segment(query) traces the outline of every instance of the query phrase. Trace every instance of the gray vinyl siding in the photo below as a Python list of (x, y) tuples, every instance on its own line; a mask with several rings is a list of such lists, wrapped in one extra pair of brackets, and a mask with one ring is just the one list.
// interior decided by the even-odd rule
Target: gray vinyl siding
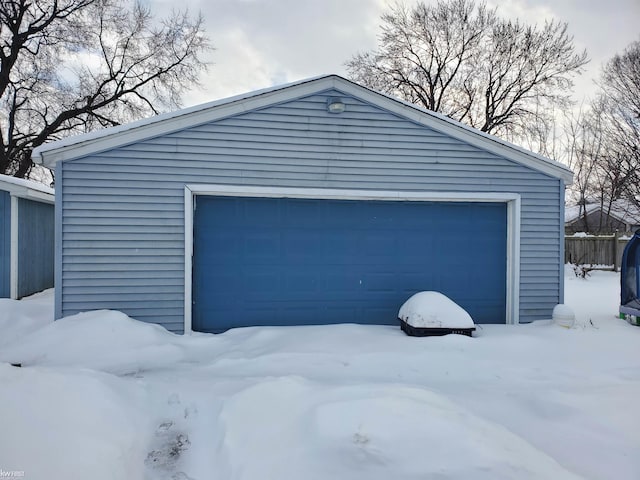
[(36, 201), (20, 198), (18, 202), (18, 272), (17, 297), (21, 298), (54, 286), (54, 205)]
[[(522, 195), (520, 322), (550, 317), (553, 306), (559, 302), (561, 289), (561, 202), (558, 196), (563, 187), (560, 180), (417, 124), (336, 91), (330, 91), (249, 112), (97, 154), (59, 163), (56, 177), (62, 226), (58, 279), (60, 283), (57, 317), (88, 310), (106, 308), (118, 309), (140, 320), (159, 323), (173, 331), (182, 332), (184, 291), (184, 184), (219, 184), (259, 186), (464, 192), (514, 192)], [(338, 115), (325, 112), (327, 95), (340, 95), (348, 106), (345, 112)], [(460, 235), (468, 235), (471, 249), (474, 235), (460, 224)]]
[(10, 297), (10, 274), (11, 262), (10, 258), (11, 238), (11, 198), (9, 193), (5, 191), (0, 191), (0, 298), (6, 298)]

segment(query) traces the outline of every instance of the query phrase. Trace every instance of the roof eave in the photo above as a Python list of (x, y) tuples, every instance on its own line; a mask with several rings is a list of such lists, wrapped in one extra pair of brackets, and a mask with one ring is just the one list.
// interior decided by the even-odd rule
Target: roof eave
[(24, 186), (5, 182), (0, 180), (0, 190), (8, 192), (11, 196), (53, 204), (55, 199), (55, 195)]
[(332, 75), (324, 77), (314, 78), (290, 84), (278, 86), (201, 105), (116, 127), (109, 128), (96, 132), (72, 137), (42, 145), (33, 150), (33, 162), (52, 169), (58, 162), (72, 159), (177, 131), (197, 125), (210, 122), (309, 94), (321, 89), (334, 87), (338, 76)]
[(561, 180), (567, 185), (573, 184), (573, 172), (560, 163), (542, 157), (467, 126), (446, 117), (369, 89), (336, 75), (330, 75), (300, 81), (210, 103), (130, 124), (126, 126), (110, 128), (94, 134), (83, 135), (43, 145), (35, 149), (33, 153), (34, 162), (52, 168), (59, 162), (76, 158), (158, 136), (171, 133), (179, 130), (301, 97), (331, 88), (344, 92), (385, 109), (393, 113), (478, 147), (509, 159)]
[[(349, 85), (358, 90), (344, 93), (351, 93), (362, 98), (362, 90), (380, 99), (385, 102), (384, 107), (391, 112), (414, 121), (420, 124), (439, 131), (483, 149), (531, 167), (549, 175), (562, 179), (566, 185), (571, 185), (573, 181), (573, 172), (561, 163), (542, 157), (496, 137), (485, 133), (440, 114), (426, 110), (420, 107), (372, 90), (349, 81), (345, 80)], [(379, 105), (380, 101), (370, 100)]]

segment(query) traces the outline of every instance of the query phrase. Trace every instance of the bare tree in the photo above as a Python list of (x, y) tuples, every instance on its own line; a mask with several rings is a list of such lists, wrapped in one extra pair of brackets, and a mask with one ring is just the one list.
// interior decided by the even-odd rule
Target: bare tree
[(399, 3), (382, 16), (380, 47), (378, 51), (358, 54), (346, 63), (351, 76), (358, 82), (376, 89), (397, 95), (410, 102), (419, 104), (434, 111), (445, 111), (456, 116), (465, 116), (465, 109), (460, 110), (456, 100), (451, 92), (460, 90), (472, 74), (469, 64), (474, 61), (473, 55), (478, 49), (487, 26), (493, 21), (493, 15), (482, 4), (475, 13), (472, 3), (462, 0), (457, 0), (448, 4), (440, 2), (432, 7), (420, 2), (411, 8)]
[[(593, 117), (590, 110), (586, 111), (581, 109), (577, 114), (569, 112), (565, 114), (564, 122), (563, 155), (565, 163), (575, 173), (568, 200), (583, 207), (594, 193), (592, 187), (595, 175), (596, 163), (593, 159), (599, 156), (604, 147), (603, 139), (597, 124), (598, 119)], [(581, 209), (580, 214), (586, 213)]]
[(640, 122), (640, 41), (635, 41), (625, 49), (623, 53), (615, 56), (608, 62), (604, 68), (602, 76), (601, 85), (604, 91), (605, 95), (615, 100), (628, 116)]
[(377, 51), (357, 54), (346, 63), (350, 76), (359, 83), (444, 114), (486, 132), (514, 139), (526, 134), (541, 136), (540, 126), (552, 124), (552, 108), (567, 105), (573, 77), (587, 61), (586, 52), (577, 53), (565, 23), (550, 21), (539, 27), (501, 19), (494, 10), (488, 10), (484, 3), (476, 3), (472, 0), (441, 0), (434, 4), (418, 3), (410, 8), (398, 3), (382, 16), (382, 30)]
[(597, 101), (607, 113), (606, 135), (609, 139), (608, 146), (610, 162), (609, 169), (614, 167), (621, 172), (623, 180), (618, 191), (613, 190), (612, 195), (622, 196), (640, 205), (640, 41), (636, 41), (626, 48), (623, 53), (615, 56), (604, 66), (600, 84), (602, 88), (602, 92)]
[[(632, 203), (640, 205), (640, 42), (634, 42), (621, 55), (617, 55), (604, 66), (599, 84), (601, 90), (585, 111), (567, 123), (565, 154), (566, 161), (575, 174), (572, 189), (573, 200), (584, 206), (588, 203), (598, 203), (603, 214), (609, 214), (614, 206), (619, 211), (624, 211)], [(600, 224), (587, 226), (595, 231), (610, 226), (603, 224), (605, 218), (600, 218)], [(586, 211), (582, 210), (586, 224)]]
[(204, 35), (202, 16), (191, 17), (187, 12), (175, 12), (168, 18), (158, 21), (143, 4), (120, 0), (3, 0), (0, 4), (0, 172), (21, 177), (27, 176), (32, 167), (31, 150), (48, 140), (105, 126), (114, 125), (178, 106), (183, 92), (198, 81), (199, 75), (207, 66), (200, 56), (209, 48), (209, 39)]

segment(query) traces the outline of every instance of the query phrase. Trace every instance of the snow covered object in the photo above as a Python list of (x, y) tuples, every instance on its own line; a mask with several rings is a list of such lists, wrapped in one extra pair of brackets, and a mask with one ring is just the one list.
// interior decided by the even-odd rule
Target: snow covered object
[(640, 325), (640, 230), (638, 230), (626, 245), (623, 255), (621, 265), (621, 295), (620, 314), (622, 318), (626, 318), (631, 324)]
[(575, 314), (572, 308), (565, 304), (559, 304), (554, 307), (552, 314), (552, 318), (555, 323), (560, 326), (567, 328), (571, 328), (575, 323)]
[(435, 336), (456, 333), (471, 336), (475, 328), (474, 320), (463, 308), (441, 293), (433, 291), (423, 291), (415, 294), (406, 301), (399, 310), (398, 317), (403, 331), (409, 336)]

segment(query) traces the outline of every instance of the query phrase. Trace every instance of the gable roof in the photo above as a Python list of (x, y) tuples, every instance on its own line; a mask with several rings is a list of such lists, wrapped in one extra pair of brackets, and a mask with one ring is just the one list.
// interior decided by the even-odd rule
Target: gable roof
[[(611, 209), (607, 212), (608, 208), (604, 207), (604, 213), (623, 223), (629, 224), (640, 225), (640, 208), (626, 200), (620, 199), (612, 202)], [(598, 202), (592, 204), (588, 204), (581, 208), (580, 204), (565, 207), (565, 224), (569, 225), (579, 220), (585, 211), (589, 214), (603, 210)]]
[(82, 135), (73, 136), (37, 147), (33, 152), (33, 161), (51, 168), (59, 161), (64, 161), (126, 145), (253, 110), (333, 89), (354, 97), (414, 122), (501, 156), (571, 184), (573, 179), (573, 172), (564, 165), (463, 124), (440, 114), (372, 90), (336, 75), (326, 75), (243, 94), (130, 123)]
[(0, 190), (8, 192), (12, 195), (23, 198), (44, 201), (49, 203), (53, 203), (55, 190), (40, 183), (33, 181), (0, 174)]

